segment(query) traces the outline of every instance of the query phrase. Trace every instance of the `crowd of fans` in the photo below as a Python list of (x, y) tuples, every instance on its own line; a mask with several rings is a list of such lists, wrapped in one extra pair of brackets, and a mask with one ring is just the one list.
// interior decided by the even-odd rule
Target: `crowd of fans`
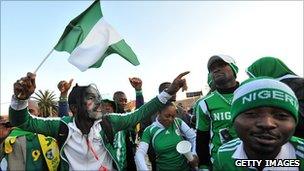
[[(43, 118), (39, 113), (39, 107), (36, 101), (30, 99), (36, 88), (35, 79), (37, 75), (30, 73), (15, 82), (14, 87), (14, 93), (9, 110), (9, 122), (0, 117), (0, 161), (1, 165), (0, 170), (100, 170), (104, 171), (113, 170), (156, 170), (160, 171), (213, 170), (223, 171), (228, 170), (304, 170), (304, 95), (304, 78), (298, 76), (279, 59), (274, 57), (263, 57), (254, 62), (246, 69), (249, 79), (241, 83), (237, 81), (238, 68), (233, 58), (226, 55), (216, 55), (209, 58), (207, 65), (209, 92), (194, 103), (188, 112), (176, 103), (176, 91), (187, 89), (185, 77), (189, 72), (180, 73), (172, 82), (164, 82), (159, 84), (159, 94), (149, 102), (145, 102), (141, 79), (136, 77), (130, 78), (130, 85), (134, 88), (136, 97), (136, 109), (132, 111), (126, 107), (128, 99), (125, 93), (121, 91), (114, 92), (112, 100), (103, 98), (94, 84), (85, 86), (73, 85), (73, 78), (69, 81), (61, 81), (57, 84), (60, 95), (58, 102), (58, 117), (51, 117)], [(177, 144), (184, 140), (191, 142), (190, 152), (193, 157), (190, 161), (176, 150)], [(299, 165), (270, 166), (267, 160), (295, 160)], [(262, 160), (258, 165), (246, 165), (239, 167), (236, 163), (240, 160)]]

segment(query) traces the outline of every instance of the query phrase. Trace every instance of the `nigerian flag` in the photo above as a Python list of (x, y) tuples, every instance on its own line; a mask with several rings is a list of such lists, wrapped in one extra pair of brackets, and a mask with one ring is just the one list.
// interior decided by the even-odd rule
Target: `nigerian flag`
[(59, 41), (54, 49), (58, 51), (65, 51), (71, 54), (68, 61), (82, 71), (88, 70), (86, 69), (91, 68), (97, 68), (101, 66), (103, 62), (106, 57), (113, 53), (117, 53), (125, 59), (134, 65), (139, 65), (139, 62), (135, 54), (125, 41), (119, 35), (103, 18), (99, 0), (96, 0), (91, 6), (78, 16), (69, 23)]

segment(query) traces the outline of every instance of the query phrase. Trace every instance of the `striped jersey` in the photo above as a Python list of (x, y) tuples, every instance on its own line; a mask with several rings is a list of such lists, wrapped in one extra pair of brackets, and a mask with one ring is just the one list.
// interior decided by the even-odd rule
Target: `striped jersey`
[[(250, 167), (245, 167), (237, 166), (237, 159), (244, 160), (244, 159), (248, 159), (246, 154), (243, 149), (243, 143), (239, 138), (235, 138), (237, 139), (232, 140), (227, 143), (223, 144), (219, 149), (215, 157), (215, 159), (213, 165), (213, 171), (222, 171), (226, 170), (233, 171), (253, 171), (258, 169), (252, 166)], [(299, 160), (300, 166), (298, 167), (274, 167), (276, 166), (268, 167), (266, 165), (263, 171), (276, 171), (280, 170), (297, 171), (303, 171), (304, 169), (304, 140), (300, 138), (296, 137), (292, 137), (287, 143), (283, 145), (280, 152), (276, 158), (277, 159), (295, 159)]]
[(210, 147), (211, 161), (213, 161), (213, 158), (216, 153), (218, 149), (222, 144), (226, 142), (226, 134), (230, 135), (230, 137), (235, 138), (237, 137), (236, 133), (232, 125), (231, 117), (230, 113), (231, 103), (233, 97), (233, 93), (225, 94), (221, 94), (217, 90), (197, 101), (197, 104), (195, 109), (196, 117), (197, 117), (196, 124), (196, 129), (202, 131), (210, 131)]
[(187, 161), (185, 157), (177, 152), (176, 147), (176, 146), (179, 142), (183, 140), (182, 136), (180, 133), (179, 126), (181, 125), (182, 121), (181, 119), (177, 118), (175, 118), (175, 123), (170, 125), (168, 128), (161, 128), (155, 124), (153, 124), (146, 128), (143, 133), (141, 141), (146, 143), (151, 144), (156, 154), (156, 170), (169, 171), (174, 171), (178, 170), (182, 171), (185, 170), (185, 171), (190, 169), (187, 163)]

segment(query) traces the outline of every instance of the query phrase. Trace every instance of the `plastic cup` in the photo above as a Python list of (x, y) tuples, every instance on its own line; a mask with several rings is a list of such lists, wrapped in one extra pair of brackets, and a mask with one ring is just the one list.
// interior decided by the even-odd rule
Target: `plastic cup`
[(191, 150), (191, 143), (188, 141), (184, 140), (180, 142), (179, 142), (176, 147), (176, 149), (179, 153), (184, 155), (187, 159), (188, 161), (192, 161), (193, 160), (193, 156)]

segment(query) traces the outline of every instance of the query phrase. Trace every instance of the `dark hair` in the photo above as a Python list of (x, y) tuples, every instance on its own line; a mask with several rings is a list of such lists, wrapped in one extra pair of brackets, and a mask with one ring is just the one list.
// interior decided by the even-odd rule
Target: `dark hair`
[[(76, 115), (76, 119), (81, 118), (86, 116), (80, 116), (86, 114), (86, 107), (83, 100), (84, 99), (86, 90), (89, 86), (78, 86), (78, 84), (76, 84), (72, 89), (68, 97), (68, 103), (72, 112), (75, 117)], [(71, 107), (75, 106), (76, 111), (72, 110)], [(74, 113), (75, 112), (77, 113)]]
[(118, 99), (116, 99), (118, 95), (125, 95), (125, 93), (121, 91), (116, 91), (113, 95), (113, 100), (116, 101)]
[(174, 102), (170, 101), (168, 101), (163, 108), (159, 108), (158, 112), (160, 113), (165, 109), (171, 106), (174, 106), (176, 109), (177, 111), (177, 108)]
[(164, 89), (165, 89), (169, 87), (171, 83), (169, 82), (164, 82), (160, 84), (158, 90), (160, 94)]

